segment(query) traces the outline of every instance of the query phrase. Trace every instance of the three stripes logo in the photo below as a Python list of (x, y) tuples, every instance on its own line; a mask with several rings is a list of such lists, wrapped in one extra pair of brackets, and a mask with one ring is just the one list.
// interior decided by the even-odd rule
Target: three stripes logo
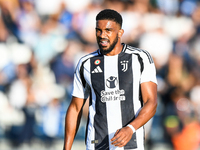
[(102, 73), (103, 72), (101, 68), (99, 67), (101, 66), (97, 66), (92, 72), (93, 73)]

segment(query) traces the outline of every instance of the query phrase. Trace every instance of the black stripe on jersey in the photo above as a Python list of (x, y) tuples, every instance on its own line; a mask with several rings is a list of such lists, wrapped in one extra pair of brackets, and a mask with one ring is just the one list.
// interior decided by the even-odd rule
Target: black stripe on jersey
[[(126, 93), (119, 96), (125, 96), (125, 101), (121, 101), (121, 105), (122, 121), (122, 125), (123, 127), (130, 123), (135, 117), (134, 109), (133, 104), (133, 79), (132, 60), (132, 54), (121, 53), (121, 56), (120, 54), (118, 60), (118, 65), (119, 83), (119, 90), (124, 90), (125, 92)], [(127, 149), (132, 149), (137, 148), (136, 137), (136, 133), (134, 133), (131, 139), (124, 148)]]
[(84, 89), (86, 85), (86, 82), (84, 76), (84, 65), (83, 67), (84, 64), (88, 59), (84, 61), (83, 61), (80, 68), (80, 76)]
[(136, 51), (134, 50), (141, 52), (141, 51), (145, 53), (147, 56), (150, 63), (150, 64), (155, 62), (153, 62), (153, 59), (149, 53), (148, 51), (141, 49), (130, 46), (127, 46), (127, 50), (128, 49), (132, 51)]
[[(96, 97), (96, 103), (95, 105), (96, 109), (96, 113), (94, 117), (94, 121), (95, 137), (96, 138), (92, 140), (98, 140), (97, 144), (95, 141), (95, 150), (104, 150), (109, 149), (109, 140), (108, 133), (106, 108), (106, 103), (101, 102), (101, 91), (105, 90), (104, 75), (104, 71), (103, 73), (104, 67), (104, 57), (102, 56), (97, 56), (90, 59), (91, 73), (91, 79), (92, 87), (94, 90)], [(98, 70), (97, 67), (101, 69), (101, 71)], [(94, 63), (97, 62), (99, 63)]]
[[(85, 145), (87, 140), (88, 136), (87, 138), (88, 132), (88, 128), (90, 117), (88, 116), (90, 116), (88, 111), (87, 125), (86, 123), (86, 127), (85, 138)], [(90, 91), (89, 104), (90, 107), (92, 104), (92, 98), (91, 89)]]
[(127, 46), (125, 45), (127, 44), (122, 43), (123, 46), (122, 51), (123, 52), (125, 52)]
[(142, 59), (139, 54), (134, 54), (138, 56), (138, 60), (140, 64), (141, 68), (140, 67), (141, 74), (144, 69), (144, 64)]
[(99, 56), (103, 56), (100, 51), (100, 49), (97, 50)]
[(141, 85), (140, 84), (139, 93), (139, 98), (141, 105), (142, 108), (143, 106), (143, 101), (141, 89)]
[[(141, 67), (140, 72), (141, 70), (141, 74), (144, 68), (143, 60), (142, 59), (139, 54), (134, 54), (138, 56), (138, 60), (140, 64)], [(141, 103), (142, 108), (143, 107), (143, 103), (141, 91), (141, 86), (140, 84), (139, 93), (139, 99)]]

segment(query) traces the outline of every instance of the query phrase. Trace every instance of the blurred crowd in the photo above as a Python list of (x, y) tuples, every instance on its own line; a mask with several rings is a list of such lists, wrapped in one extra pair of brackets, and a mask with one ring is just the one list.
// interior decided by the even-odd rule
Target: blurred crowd
[[(64, 133), (64, 121), (65, 113), (70, 102), (74, 70), (76, 66), (78, 59), (84, 55), (94, 51), (98, 48), (96, 43), (95, 30), (95, 18), (97, 13), (104, 8), (110, 8), (119, 11), (123, 17), (123, 28), (125, 32), (122, 39), (124, 43), (149, 51), (154, 59), (157, 71), (158, 89), (158, 105), (156, 115), (150, 120), (146, 126), (146, 143), (149, 150), (153, 149), (157, 144), (163, 144), (176, 150), (195, 150), (199, 148), (200, 140), (200, 27), (200, 0), (76, 0), (0, 0), (0, 139), (8, 139), (13, 147), (17, 147), (24, 143), (31, 143), (33, 139), (37, 138), (44, 142), (47, 146), (51, 145), (57, 139), (63, 139)], [(87, 103), (83, 115), (83, 120), (78, 133), (76, 139), (84, 140), (85, 128), (85, 123), (87, 119)]]

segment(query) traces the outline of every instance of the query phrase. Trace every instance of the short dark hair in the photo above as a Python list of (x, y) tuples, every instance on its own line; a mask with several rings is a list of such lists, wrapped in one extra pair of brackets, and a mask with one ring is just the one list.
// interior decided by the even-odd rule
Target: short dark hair
[(97, 14), (96, 19), (96, 21), (101, 20), (110, 20), (115, 22), (119, 24), (121, 28), (122, 26), (122, 20), (123, 22), (122, 17), (117, 11), (110, 9), (105, 9), (101, 11)]

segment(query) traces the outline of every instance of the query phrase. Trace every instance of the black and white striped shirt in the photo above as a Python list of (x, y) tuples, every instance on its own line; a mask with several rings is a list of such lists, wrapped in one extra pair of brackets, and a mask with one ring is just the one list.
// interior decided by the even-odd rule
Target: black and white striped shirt
[(123, 150), (127, 149), (142, 150), (144, 149), (144, 133), (143, 128), (138, 129), (133, 135), (131, 140), (127, 144), (127, 145), (121, 148), (112, 146), (109, 140), (113, 137), (116, 130), (121, 128), (125, 126), (133, 120), (137, 115), (143, 105), (141, 98), (140, 87), (140, 83), (151, 81), (157, 83), (156, 78), (156, 73), (154, 63), (152, 58), (148, 52), (146, 51), (123, 44), (123, 49), (121, 53), (117, 55), (113, 56), (106, 56), (101, 54), (99, 49), (96, 51), (81, 58), (77, 66), (75, 73), (74, 82), (74, 86), (72, 94), (73, 96), (86, 99), (90, 95), (89, 104), (89, 112), (87, 128), (86, 141), (86, 146), (87, 150)]

